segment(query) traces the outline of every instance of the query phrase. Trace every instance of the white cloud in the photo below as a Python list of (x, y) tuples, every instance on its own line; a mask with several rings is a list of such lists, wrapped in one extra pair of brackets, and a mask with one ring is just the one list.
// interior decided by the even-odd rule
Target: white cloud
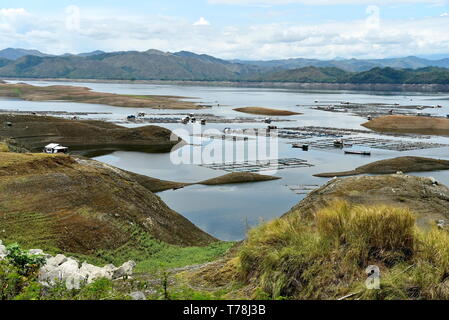
[(27, 14), (26, 10), (23, 8), (1, 8), (0, 11), (0, 17), (13, 18), (13, 17), (22, 16)]
[(80, 31), (81, 27), (80, 25), (81, 23), (81, 12), (79, 7), (74, 5), (71, 5), (67, 7), (65, 11), (67, 15), (66, 17), (65, 24), (67, 30), (70, 31)]
[(445, 17), (449, 16), (449, 13), (446, 12), (440, 15), (441, 17)]
[(193, 23), (194, 26), (209, 26), (210, 24), (209, 20), (208, 22), (204, 17), (201, 17), (199, 20)]
[(265, 59), (275, 59), (297, 57), (327, 59), (336, 57), (377, 58), (389, 56), (400, 56), (445, 53), (449, 53), (449, 19), (437, 17), (408, 20), (390, 20), (380, 19), (377, 25), (361, 20), (321, 23), (277, 23), (242, 26), (229, 25), (222, 27), (214, 25), (204, 28), (193, 25), (191, 21), (158, 15), (146, 15), (129, 17), (124, 15), (118, 16), (101, 12), (84, 12), (74, 24), (76, 32), (67, 32), (66, 14), (62, 12), (60, 17), (45, 17), (27, 12), (21, 9), (0, 9), (0, 42), (2, 47), (15, 47), (34, 48), (45, 52), (58, 54), (68, 52), (92, 51), (98, 49), (108, 51), (133, 50), (143, 51), (152, 48), (170, 52), (184, 50), (209, 54), (222, 58)]

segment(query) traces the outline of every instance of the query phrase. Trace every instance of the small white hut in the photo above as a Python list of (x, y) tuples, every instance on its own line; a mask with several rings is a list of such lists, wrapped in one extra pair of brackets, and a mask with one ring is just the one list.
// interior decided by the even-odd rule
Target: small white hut
[(43, 151), (45, 153), (51, 154), (64, 153), (68, 153), (68, 147), (61, 146), (60, 144), (53, 143), (46, 146), (45, 147)]

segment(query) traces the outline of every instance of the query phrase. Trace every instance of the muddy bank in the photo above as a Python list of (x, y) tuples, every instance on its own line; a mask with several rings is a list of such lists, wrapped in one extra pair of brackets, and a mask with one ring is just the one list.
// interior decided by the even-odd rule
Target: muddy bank
[(385, 116), (377, 118), (363, 124), (361, 126), (380, 132), (406, 133), (440, 135), (449, 135), (449, 119), (441, 118), (418, 116), (390, 115), (392, 116)]
[(395, 173), (399, 171), (406, 173), (409, 172), (421, 172), (428, 171), (449, 170), (449, 161), (437, 159), (407, 156), (378, 161), (362, 166), (350, 171), (336, 172), (316, 174), (313, 176), (320, 177), (338, 177), (365, 174), (388, 174)]
[(259, 107), (245, 107), (241, 108), (237, 108), (232, 110), (244, 113), (260, 115), (283, 116), (299, 115), (302, 113), (298, 113), (284, 110), (274, 109)]
[(137, 235), (148, 235), (163, 242), (179, 245), (204, 245), (217, 240), (199, 229), (185, 218), (169, 208), (165, 203), (130, 175), (120, 169), (95, 161), (63, 155), (33, 154), (0, 153), (0, 216), (4, 240), (24, 242), (28, 245), (60, 250), (74, 253), (91, 254), (103, 250), (112, 250), (125, 246), (132, 247), (137, 244)]
[(43, 147), (50, 143), (57, 143), (62, 144), (70, 148), (74, 153), (85, 154), (89, 152), (102, 150), (105, 153), (107, 153), (119, 150), (149, 152), (169, 152), (177, 142), (171, 140), (171, 131), (162, 127), (154, 126), (147, 126), (136, 128), (126, 128), (107, 122), (87, 120), (71, 120), (53, 117), (41, 116), (19, 115), (4, 115), (0, 114), (0, 138), (9, 139), (31, 151), (38, 152), (42, 151)]
[(175, 85), (196, 86), (226, 87), (261, 88), (278, 88), (321, 91), (322, 90), (343, 90), (364, 91), (368, 92), (373, 91), (398, 92), (449, 92), (449, 85), (437, 84), (363, 84), (341, 83), (309, 83), (287, 82), (274, 82), (240, 81), (236, 82), (230, 81), (188, 81), (160, 80), (109, 80), (87, 79), (42, 78), (36, 79), (34, 78), (11, 78), (15, 80), (23, 80), (34, 81), (39, 80), (43, 81), (66, 82), (79, 82), (102, 83), (127, 83), (150, 84)]
[(17, 98), (29, 101), (64, 101), (84, 103), (101, 104), (119, 107), (146, 108), (161, 109), (202, 109), (206, 106), (200, 106), (191, 102), (180, 101), (183, 97), (166, 96), (140, 95), (129, 95), (95, 92), (86, 87), (68, 86), (62, 86), (62, 85), (42, 87), (20, 83), (18, 84), (0, 84), (0, 97), (4, 97)]

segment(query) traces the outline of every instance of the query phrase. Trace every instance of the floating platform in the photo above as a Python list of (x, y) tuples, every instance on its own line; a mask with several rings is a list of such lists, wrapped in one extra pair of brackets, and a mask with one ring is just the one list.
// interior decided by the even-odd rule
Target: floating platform
[[(449, 147), (449, 145), (445, 144), (433, 143), (428, 142), (416, 141), (395, 140), (378, 138), (364, 137), (349, 137), (344, 140), (344, 146), (357, 146), (374, 149), (378, 149), (402, 152), (407, 151), (420, 150), (436, 148)], [(322, 140), (308, 141), (303, 141), (299, 144), (308, 144), (311, 148), (334, 150), (339, 148), (334, 145), (334, 139), (320, 139)], [(293, 147), (296, 143), (292, 143)]]
[(371, 152), (367, 151), (350, 150), (345, 150), (344, 152), (345, 154), (358, 155), (371, 156)]

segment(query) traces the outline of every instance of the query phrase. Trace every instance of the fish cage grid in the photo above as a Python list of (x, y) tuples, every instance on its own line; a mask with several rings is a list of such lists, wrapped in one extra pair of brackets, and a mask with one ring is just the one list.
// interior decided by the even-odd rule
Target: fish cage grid
[(230, 172), (252, 172), (267, 171), (287, 169), (293, 168), (312, 167), (314, 166), (306, 160), (295, 158), (286, 158), (282, 159), (260, 160), (251, 161), (222, 163), (218, 164), (217, 163), (209, 164), (202, 164), (199, 166), (215, 170), (220, 170)]

